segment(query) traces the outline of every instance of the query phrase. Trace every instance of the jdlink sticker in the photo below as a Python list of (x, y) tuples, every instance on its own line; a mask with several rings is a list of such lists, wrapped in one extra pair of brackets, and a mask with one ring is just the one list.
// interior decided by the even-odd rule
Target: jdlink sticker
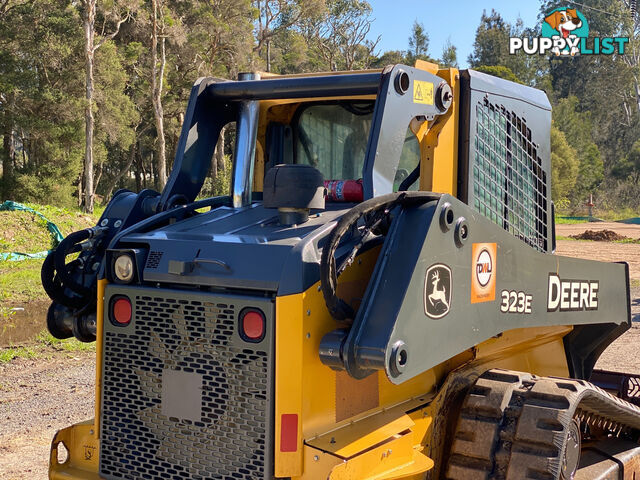
[(497, 250), (496, 243), (480, 243), (472, 245), (471, 299), (471, 303), (479, 303), (493, 301), (495, 300), (496, 269)]
[(435, 264), (428, 268), (425, 278), (424, 300), (425, 314), (430, 317), (436, 319), (444, 317), (449, 312), (452, 295), (452, 273), (448, 266), (441, 264)]

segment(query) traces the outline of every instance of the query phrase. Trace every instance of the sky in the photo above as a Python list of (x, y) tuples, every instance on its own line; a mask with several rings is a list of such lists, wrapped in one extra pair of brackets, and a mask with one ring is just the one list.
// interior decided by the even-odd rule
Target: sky
[(430, 37), (428, 54), (435, 59), (441, 57), (443, 47), (448, 38), (457, 49), (458, 61), (461, 68), (468, 67), (467, 58), (472, 51), (475, 35), (483, 10), (490, 12), (493, 7), (507, 22), (514, 23), (520, 16), (526, 27), (535, 26), (541, 3), (536, 0), (495, 0), (491, 1), (473, 0), (368, 0), (372, 7), (374, 20), (369, 37), (374, 40), (380, 34), (381, 40), (377, 47), (380, 53), (389, 50), (407, 50), (412, 25), (415, 20), (423, 24)]

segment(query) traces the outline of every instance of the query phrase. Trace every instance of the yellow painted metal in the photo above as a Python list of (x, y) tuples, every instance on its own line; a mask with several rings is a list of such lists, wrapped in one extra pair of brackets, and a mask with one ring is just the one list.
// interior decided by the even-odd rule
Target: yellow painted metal
[(95, 407), (96, 433), (98, 436), (100, 427), (99, 423), (101, 408), (102, 376), (103, 342), (104, 300), (105, 289), (107, 284), (107, 279), (100, 279), (97, 284), (97, 288), (96, 335), (96, 370), (95, 393)]
[[(302, 408), (302, 386), (303, 366), (301, 361), (303, 328), (301, 305), (301, 295), (295, 295), (276, 298), (276, 352), (275, 364), (276, 368), (275, 381), (276, 398), (275, 403), (275, 463), (274, 468), (276, 477), (297, 476), (303, 473), (302, 426), (301, 420)], [(293, 414), (298, 416), (298, 443), (297, 450), (293, 452), (281, 452), (281, 421), (284, 414)]]
[(308, 439), (306, 443), (321, 450), (329, 452), (343, 458), (350, 458), (377, 444), (384, 442), (396, 435), (411, 429), (415, 426), (415, 422), (406, 412), (414, 409), (425, 403), (425, 398), (412, 400), (354, 421), (335, 430), (329, 432), (314, 439)]
[(415, 63), (415, 68), (423, 70), (433, 74), (433, 75), (437, 75), (437, 74), (440, 69), (438, 65), (438, 64), (433, 63), (418, 59)]
[(452, 87), (453, 97), (453, 102), (448, 112), (429, 123), (425, 122), (417, 134), (421, 149), (421, 159), (420, 190), (447, 193), (455, 196), (457, 192), (458, 158), (458, 126), (460, 110), (460, 98), (459, 71), (455, 69), (440, 69), (436, 74), (444, 79)]
[(424, 474), (433, 467), (434, 462), (413, 445), (413, 435), (409, 432), (397, 435), (391, 440), (381, 445), (351, 459), (337, 466), (331, 471), (330, 480), (390, 480), (411, 478), (416, 479), (424, 478)]
[[(66, 428), (57, 432), (52, 442), (50, 455), (49, 478), (53, 480), (71, 480), (75, 479), (96, 480), (100, 478), (98, 474), (99, 464), (99, 447), (97, 433), (92, 419)], [(64, 445), (68, 452), (68, 459), (62, 464), (58, 464), (58, 449), (60, 444)]]
[(298, 477), (292, 477), (292, 480), (323, 480), (327, 479), (331, 471), (336, 466), (342, 464), (345, 460), (326, 452), (319, 450), (307, 445), (304, 445), (304, 461), (305, 469), (303, 475)]

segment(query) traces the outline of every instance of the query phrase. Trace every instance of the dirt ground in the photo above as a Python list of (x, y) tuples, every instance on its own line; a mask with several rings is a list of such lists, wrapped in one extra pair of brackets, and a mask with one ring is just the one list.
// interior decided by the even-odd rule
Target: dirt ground
[[(560, 255), (577, 257), (609, 262), (626, 261), (630, 266), (630, 279), (640, 281), (640, 244), (628, 243), (604, 242), (565, 240), (558, 240), (556, 253)], [(631, 239), (640, 240), (640, 225), (629, 225), (617, 223), (599, 223), (560, 225), (556, 225), (556, 235), (560, 237), (567, 237), (583, 233), (586, 230), (610, 230)]]
[[(597, 364), (595, 368), (640, 374), (640, 244), (628, 243), (563, 240), (558, 240), (556, 253), (560, 255), (610, 262), (623, 261), (629, 263), (629, 272), (632, 288), (631, 287), (632, 328), (613, 343), (603, 354)], [(616, 223), (599, 223), (560, 225), (556, 225), (556, 236), (567, 237), (583, 233), (586, 230), (610, 230), (631, 239), (640, 239), (640, 225), (631, 225)]]
[[(37, 480), (46, 479), (49, 445), (56, 430), (93, 416), (95, 361), (92, 353), (73, 353), (52, 351), (50, 356), (36, 359), (17, 358), (5, 365), (0, 365), (0, 480), (24, 479)], [(627, 261), (630, 265), (633, 327), (606, 350), (597, 364), (597, 368), (624, 371), (640, 374), (640, 277), (640, 244), (633, 244), (560, 240), (558, 244), (557, 254), (606, 261)], [(557, 235), (566, 237), (590, 230), (608, 229), (630, 238), (640, 239), (640, 226), (593, 223), (576, 225), (558, 225)]]
[(51, 353), (36, 359), (17, 358), (5, 365), (0, 365), (0, 479), (5, 480), (23, 479), (34, 480), (46, 479), (50, 444), (55, 431), (77, 422), (93, 417), (95, 378), (95, 361), (93, 352), (57, 352), (52, 349)]

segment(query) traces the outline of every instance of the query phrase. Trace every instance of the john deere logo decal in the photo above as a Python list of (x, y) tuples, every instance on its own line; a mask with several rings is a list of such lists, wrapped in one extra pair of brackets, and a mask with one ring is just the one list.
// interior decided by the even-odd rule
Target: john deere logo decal
[(559, 57), (573, 57), (577, 55), (608, 55), (617, 54), (622, 56), (625, 52), (625, 48), (629, 41), (629, 37), (589, 37), (589, 26), (588, 21), (581, 11), (574, 8), (562, 7), (548, 12), (544, 19), (541, 30), (542, 37), (524, 38), (514, 37), (510, 38), (509, 50), (510, 54), (514, 54), (521, 50), (530, 55), (551, 53)]
[(442, 264), (435, 264), (428, 268), (425, 277), (424, 302), (425, 310), (425, 314), (431, 318), (438, 319), (447, 315), (450, 309), (452, 289), (452, 275), (449, 267)]

